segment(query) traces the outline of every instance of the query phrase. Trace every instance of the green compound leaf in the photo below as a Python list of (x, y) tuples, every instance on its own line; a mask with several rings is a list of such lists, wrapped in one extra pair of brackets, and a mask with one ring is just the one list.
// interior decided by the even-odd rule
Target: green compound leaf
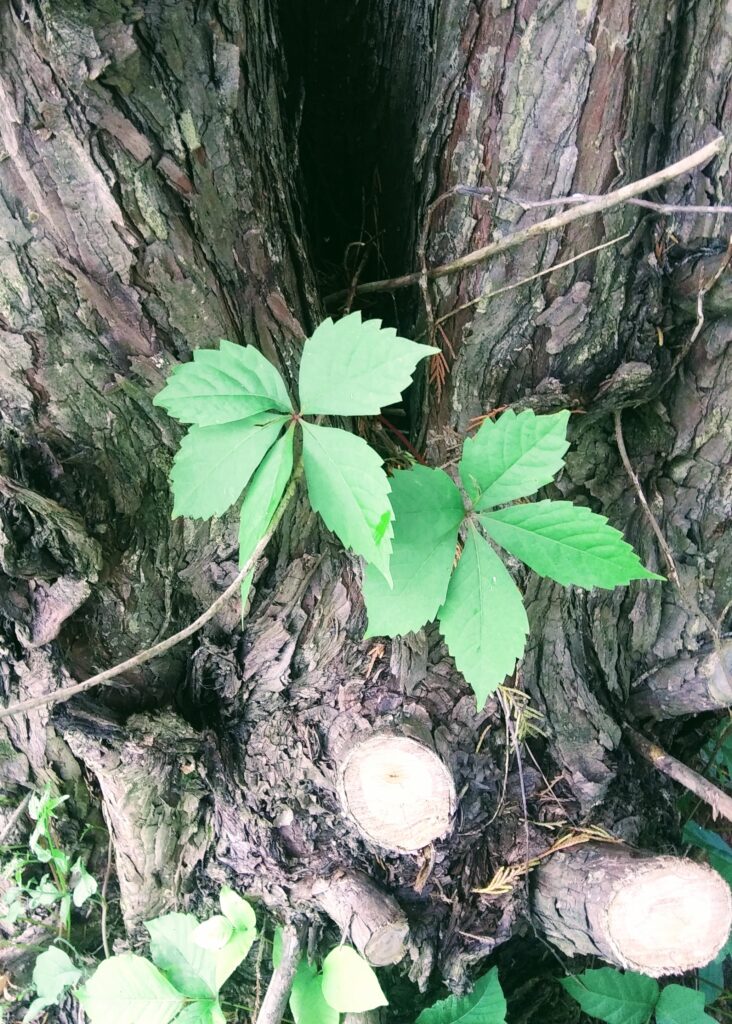
[(32, 976), (37, 995), (30, 1005), (23, 1018), (23, 1024), (27, 1024), (38, 1016), (41, 1011), (57, 1003), (66, 988), (76, 985), (83, 974), (73, 963), (67, 954), (59, 948), (52, 946), (37, 957)]
[(337, 535), (343, 544), (374, 565), (389, 580), (393, 512), (389, 499), (390, 487), (379, 456), (364, 440), (341, 429), (318, 426), (303, 422), (303, 463), (311, 506), (321, 516), (327, 527)]
[(214, 981), (218, 992), (232, 974), (246, 958), (257, 936), (255, 928), (248, 930), (235, 930), (228, 942), (214, 953)]
[(178, 990), (188, 997), (196, 999), (210, 999), (215, 998), (226, 980), (246, 957), (256, 937), (256, 930), (234, 930), (227, 942), (217, 948), (205, 948), (197, 941), (199, 934), (199, 922), (192, 914), (171, 913), (145, 923), (151, 938), (151, 957)]
[(499, 545), (524, 562), (537, 573), (563, 584), (611, 589), (635, 579), (664, 579), (644, 568), (631, 546), (624, 541), (621, 533), (609, 525), (606, 518), (569, 502), (545, 500), (537, 503), (521, 504), (480, 514), (479, 519), (486, 531)]
[(73, 891), (73, 905), (78, 908), (82, 907), (87, 900), (92, 896), (96, 894), (98, 888), (96, 880), (87, 870), (81, 859), (77, 859), (71, 870), (71, 887)]
[(699, 989), (704, 996), (706, 1004), (714, 1003), (724, 991), (724, 966), (728, 957), (732, 956), (732, 935), (716, 957), (716, 958), (704, 967), (698, 970), (698, 979)]
[(693, 821), (689, 821), (684, 825), (683, 834), (683, 841), (697, 847), (705, 852), (710, 864), (725, 880), (732, 888), (732, 847), (716, 832), (705, 829)]
[(204, 949), (219, 950), (227, 944), (233, 935), (234, 928), (227, 918), (222, 915), (216, 915), (199, 924), (193, 933), (194, 941)]
[(367, 636), (393, 636), (419, 629), (427, 622), (434, 619), (445, 598), (456, 551), (458, 530), (464, 515), (462, 498), (455, 484), (442, 470), (416, 466), (411, 469), (398, 471), (392, 475), (390, 500), (394, 513), (394, 534), (389, 568), (393, 581), (393, 589), (389, 588), (382, 575), (367, 564), (364, 575), (363, 593), (368, 615)]
[(340, 1014), (326, 1002), (323, 993), (323, 976), (306, 964), (301, 963), (294, 978), (289, 1003), (295, 1024), (339, 1024)]
[(715, 1024), (714, 1019), (704, 1012), (705, 1001), (703, 993), (677, 984), (672, 984), (663, 988), (656, 1007), (656, 1024)]
[(507, 1004), (499, 980), (498, 971), (496, 967), (477, 980), (471, 993), (463, 997), (451, 996), (422, 1011), (417, 1019), (416, 1024), (506, 1024)]
[[(239, 546), (239, 566), (243, 566), (250, 557), (268, 527), (281, 499), (293, 469), (294, 424), (269, 450), (254, 474), (245, 494), (240, 511)], [(241, 584), (241, 599), (242, 615), (253, 577), (253, 569)]]
[(466, 439), (459, 469), (463, 484), (476, 509), (481, 510), (531, 495), (541, 487), (551, 482), (554, 476), (564, 465), (564, 456), (569, 446), (566, 436), (569, 411), (548, 415), (537, 415), (529, 409), (517, 415), (509, 410), (501, 415), (497, 421), (485, 420), (475, 437)]
[(222, 339), (219, 351), (211, 349), (197, 349), (193, 355), (194, 361), (217, 368), (239, 382), (246, 394), (269, 397), (272, 403), (270, 407), (286, 412), (292, 411), (292, 404), (282, 377), (272, 363), (256, 349), (250, 346), (240, 346)]
[(131, 954), (123, 954), (103, 961), (86, 984), (78, 993), (79, 1001), (92, 1024), (169, 1024), (183, 1008), (186, 1000), (156, 967), (144, 958)]
[(595, 970), (587, 970), (582, 974), (562, 979), (561, 983), (567, 992), (578, 1002), (585, 1013), (609, 1024), (647, 1024), (659, 998), (659, 985), (654, 979), (632, 972), (622, 973), (615, 969), (607, 967)]
[(322, 968), (322, 993), (327, 1003), (338, 1012), (349, 1013), (362, 1013), (380, 1006), (388, 1005), (388, 1001), (384, 995), (374, 971), (364, 958), (359, 955), (356, 950), (348, 946), (339, 946), (332, 950), (324, 960)]
[(472, 525), (468, 532), (463, 553), (450, 581), (445, 602), (439, 613), (440, 628), (458, 669), (475, 692), (478, 709), (483, 709), (487, 699), (514, 669), (516, 661), (523, 654), (529, 626), (521, 594), (501, 560), (486, 541)]
[[(225, 1018), (220, 1006), (218, 1000), (197, 1000), (184, 1008), (179, 1015), (174, 1018), (173, 1024), (225, 1024)], [(110, 1024), (116, 1024), (116, 1022), (110, 1022)]]
[(170, 477), (174, 496), (173, 518), (181, 515), (193, 518), (208, 518), (214, 515), (221, 515), (238, 499), (253, 473), (279, 434), (288, 417), (282, 415), (262, 414), (247, 419), (214, 426), (190, 428), (175, 457)]
[(196, 935), (200, 923), (192, 914), (171, 913), (144, 923), (151, 939), (150, 949), (153, 961), (161, 969), (172, 984), (185, 996), (196, 999), (212, 999), (218, 995), (215, 973), (216, 953), (197, 944)]
[(251, 930), (256, 930), (256, 915), (250, 904), (230, 887), (224, 885), (220, 892), (219, 900), (221, 911), (235, 929), (244, 931)]
[(383, 407), (397, 402), (407, 386), (419, 361), (435, 354), (436, 349), (399, 337), (393, 328), (382, 328), (379, 320), (361, 321), (361, 312), (355, 312), (334, 323), (331, 318), (326, 319), (304, 344), (299, 380), (301, 410), (304, 414), (347, 415), (376, 415)]

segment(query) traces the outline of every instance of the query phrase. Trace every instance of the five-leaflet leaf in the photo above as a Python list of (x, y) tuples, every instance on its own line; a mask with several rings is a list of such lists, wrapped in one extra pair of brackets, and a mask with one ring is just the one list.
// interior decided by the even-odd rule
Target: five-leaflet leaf
[[(196, 350), (193, 361), (177, 367), (153, 402), (190, 427), (174, 460), (171, 476), (175, 515), (203, 518), (223, 514), (245, 492), (241, 510), (240, 565), (246, 564), (271, 521), (292, 471), (294, 431), (302, 429), (303, 459), (310, 503), (345, 545), (377, 568), (388, 581), (393, 514), (389, 498), (389, 485), (379, 457), (361, 438), (337, 428), (306, 422), (302, 415), (371, 415), (400, 398), (419, 362), (435, 350), (400, 337), (376, 319), (363, 322), (358, 312), (335, 322), (326, 319), (304, 344), (299, 381), (302, 411), (295, 413), (282, 377), (257, 350), (221, 341), (219, 349)], [(251, 584), (251, 573), (242, 584), (242, 607)], [(279, 437), (286, 423), (291, 425), (284, 438)]]
[[(303, 465), (310, 503), (343, 544), (365, 560), (364, 590), (369, 636), (410, 632), (436, 618), (458, 668), (473, 687), (480, 707), (513, 669), (525, 648), (528, 623), (518, 588), (486, 537), (535, 571), (565, 585), (612, 588), (635, 579), (662, 579), (644, 568), (630, 546), (604, 517), (566, 501), (521, 501), (552, 480), (564, 463), (569, 412), (539, 415), (530, 410), (485, 420), (475, 436), (466, 440), (458, 468), (461, 491), (444, 471), (420, 466), (398, 471), (388, 481), (380, 457), (361, 437), (340, 428), (306, 421), (303, 416), (372, 415), (401, 396), (420, 360), (434, 353), (430, 346), (418, 345), (354, 312), (335, 323), (326, 319), (304, 344), (299, 377), (300, 413), (294, 411), (279, 372), (256, 350), (221, 342), (219, 350), (197, 350), (193, 362), (176, 369), (154, 402), (190, 426), (173, 463), (174, 514), (202, 518), (223, 513), (244, 494), (240, 512), (240, 565), (246, 564), (269, 527), (294, 469), (295, 433), (301, 431)], [(253, 573), (242, 584), (243, 607)]]
[[(494, 507), (524, 498), (549, 481), (564, 463), (568, 412), (539, 416), (529, 409), (518, 414), (508, 411), (496, 422), (486, 419), (474, 438), (467, 438), (459, 465), (460, 481), (469, 501), (464, 507), (456, 486), (440, 471), (416, 467), (393, 474), (392, 498), (395, 514), (393, 551), (390, 565), (393, 587), (390, 591), (368, 565), (365, 572), (364, 596), (368, 614), (368, 635), (394, 635), (416, 629), (435, 616), (457, 666), (475, 691), (479, 708), (513, 670), (525, 647), (528, 623), (519, 590), (483, 533), (537, 572), (558, 581), (586, 587), (612, 587), (637, 579), (662, 579), (645, 569), (619, 532), (607, 525), (606, 518), (562, 500)], [(463, 553), (453, 570), (456, 541), (461, 532), (464, 537)]]

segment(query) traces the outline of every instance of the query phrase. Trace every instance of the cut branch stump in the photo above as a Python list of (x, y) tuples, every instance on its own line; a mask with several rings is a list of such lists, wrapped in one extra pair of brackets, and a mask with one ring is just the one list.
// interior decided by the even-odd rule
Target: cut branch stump
[(535, 870), (532, 903), (534, 922), (552, 942), (567, 955), (594, 955), (617, 967), (634, 970), (653, 977), (679, 974), (708, 964), (724, 946), (732, 924), (732, 896), (728, 885), (718, 873), (707, 866), (682, 857), (649, 855), (611, 844), (589, 844), (575, 850), (557, 853)]

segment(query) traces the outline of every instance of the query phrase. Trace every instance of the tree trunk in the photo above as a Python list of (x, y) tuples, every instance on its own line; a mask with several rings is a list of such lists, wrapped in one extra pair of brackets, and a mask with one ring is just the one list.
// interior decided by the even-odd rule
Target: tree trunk
[[(294, 384), (301, 341), (324, 314), (320, 295), (391, 274), (443, 263), (547, 215), (504, 196), (541, 200), (574, 192), (597, 193), (650, 172), (713, 139), (728, 117), (732, 22), (723, 0), (694, 5), (633, 0), (409, 0), (269, 4), (262, 0), (14, 3), (0, 8), (0, 429), (0, 691), (6, 702), (51, 691), (129, 656), (192, 620), (236, 574), (235, 517), (204, 524), (171, 520), (167, 473), (181, 432), (151, 401), (173, 364), (222, 337), (258, 346)], [(621, 721), (641, 708), (630, 699), (635, 681), (661, 671), (681, 676), (711, 641), (709, 630), (731, 599), (730, 466), (732, 439), (731, 293), (725, 276), (704, 301), (705, 324), (696, 332), (697, 294), (716, 274), (725, 242), (718, 217), (664, 217), (626, 206), (541, 238), (431, 286), (430, 315), (418, 289), (363, 300), (364, 315), (389, 317), (407, 335), (434, 332), (448, 371), (418, 383), (404, 408), (388, 413), (434, 465), (451, 465), (472, 418), (499, 408), (572, 409), (572, 450), (553, 492), (602, 512), (635, 543), (650, 568), (667, 571), (619, 456), (611, 414), (620, 410), (628, 452), (675, 557), (684, 592), (648, 583), (590, 594), (521, 574), (533, 631), (515, 685), (528, 691), (547, 740), (528, 742), (534, 762), (504, 772), (509, 735), (495, 700), (481, 714), (433, 628), (393, 642), (364, 642), (359, 567), (318, 524), (301, 495), (263, 559), (244, 626), (233, 604), (193, 640), (86, 698), (0, 723), (0, 779), (17, 793), (77, 761), (94, 776), (112, 838), (126, 924), (198, 898), (223, 879), (258, 896), (281, 919), (328, 913), (365, 951), (387, 908), (396, 922), (385, 963), (408, 941), (410, 978), (424, 988), (434, 968), (455, 988), (465, 984), (467, 967), (511, 936), (526, 905), (525, 891), (492, 898), (475, 894), (502, 865), (522, 862), (548, 846), (544, 825), (586, 818), (650, 849), (673, 833), (673, 813), (657, 810), (659, 783), (621, 742)], [(434, 829), (381, 842), (345, 794), (344, 739), (363, 732), (418, 743), (434, 770)], [(729, 146), (720, 159), (666, 189), (665, 201), (705, 205), (730, 195)], [(343, 878), (370, 879), (348, 924), (323, 894)], [(484, 295), (576, 257), (571, 264), (490, 300)], [(367, 427), (387, 457), (401, 447), (382, 426)], [(582, 253), (620, 235), (622, 240), (588, 256)], [(426, 225), (427, 207), (450, 189)]]

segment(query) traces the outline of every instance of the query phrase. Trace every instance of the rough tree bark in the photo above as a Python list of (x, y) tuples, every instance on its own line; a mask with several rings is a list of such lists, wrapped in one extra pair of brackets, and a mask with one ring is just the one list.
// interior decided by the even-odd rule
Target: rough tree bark
[[(128, 656), (192, 619), (236, 572), (236, 527), (230, 518), (204, 525), (170, 520), (167, 473), (180, 431), (150, 402), (172, 364), (222, 336), (257, 345), (293, 382), (301, 340), (323, 314), (320, 293), (348, 286), (355, 271), (374, 278), (417, 268), (420, 235), (429, 203), (459, 185), (434, 213), (425, 240), (425, 260), (436, 265), (541, 217), (495, 191), (535, 200), (577, 192), (595, 193), (650, 172), (707, 142), (729, 121), (732, 19), (725, 1), (553, 0), (366, 0), (306, 5), (260, 1), (14, 0), (0, 7), (0, 646), (0, 692), (5, 701), (50, 691)], [(545, 237), (432, 287), (433, 318), (451, 315), (434, 334), (449, 366), (444, 381), (419, 381), (397, 423), (434, 463), (450, 467), (472, 418), (502, 406), (576, 410), (568, 465), (552, 492), (600, 510), (634, 542), (651, 568), (665, 569), (617, 452), (611, 414), (620, 409), (628, 450), (673, 551), (688, 598), (649, 583), (589, 594), (520, 575), (533, 629), (518, 681), (542, 715), (546, 740), (528, 742), (535, 760), (503, 776), (508, 733), (495, 701), (481, 714), (433, 629), (383, 645), (363, 642), (359, 571), (298, 500), (263, 561), (244, 628), (233, 605), (192, 642), (81, 701), (0, 723), (0, 779), (15, 794), (51, 775), (88, 773), (112, 834), (126, 923), (197, 898), (226, 877), (284, 918), (317, 915), (329, 880), (366, 876), (383, 898), (378, 914), (409, 919), (407, 974), (424, 988), (433, 970), (459, 988), (469, 966), (511, 935), (528, 907), (524, 890), (493, 898), (474, 893), (503, 864), (519, 864), (548, 846), (544, 827), (524, 825), (523, 798), (532, 821), (553, 825), (590, 820), (652, 850), (675, 821), (671, 792), (620, 741), (634, 681), (653, 671), (681, 678), (710, 641), (705, 615), (716, 621), (731, 598), (731, 290), (723, 277), (705, 302), (706, 323), (691, 347), (699, 291), (718, 268), (726, 224), (717, 218), (663, 218), (627, 207)], [(411, 731), (416, 723), (450, 776), (460, 802), (453, 831), (416, 854), (389, 853), (361, 833), (339, 802), (344, 737)], [(721, 160), (666, 189), (666, 201), (709, 204), (731, 195), (728, 146)], [(412, 336), (432, 328), (419, 293), (365, 301), (366, 314), (387, 316)], [(480, 297), (620, 235), (618, 244), (490, 301)], [(386, 456), (399, 456), (391, 435), (366, 425)]]

